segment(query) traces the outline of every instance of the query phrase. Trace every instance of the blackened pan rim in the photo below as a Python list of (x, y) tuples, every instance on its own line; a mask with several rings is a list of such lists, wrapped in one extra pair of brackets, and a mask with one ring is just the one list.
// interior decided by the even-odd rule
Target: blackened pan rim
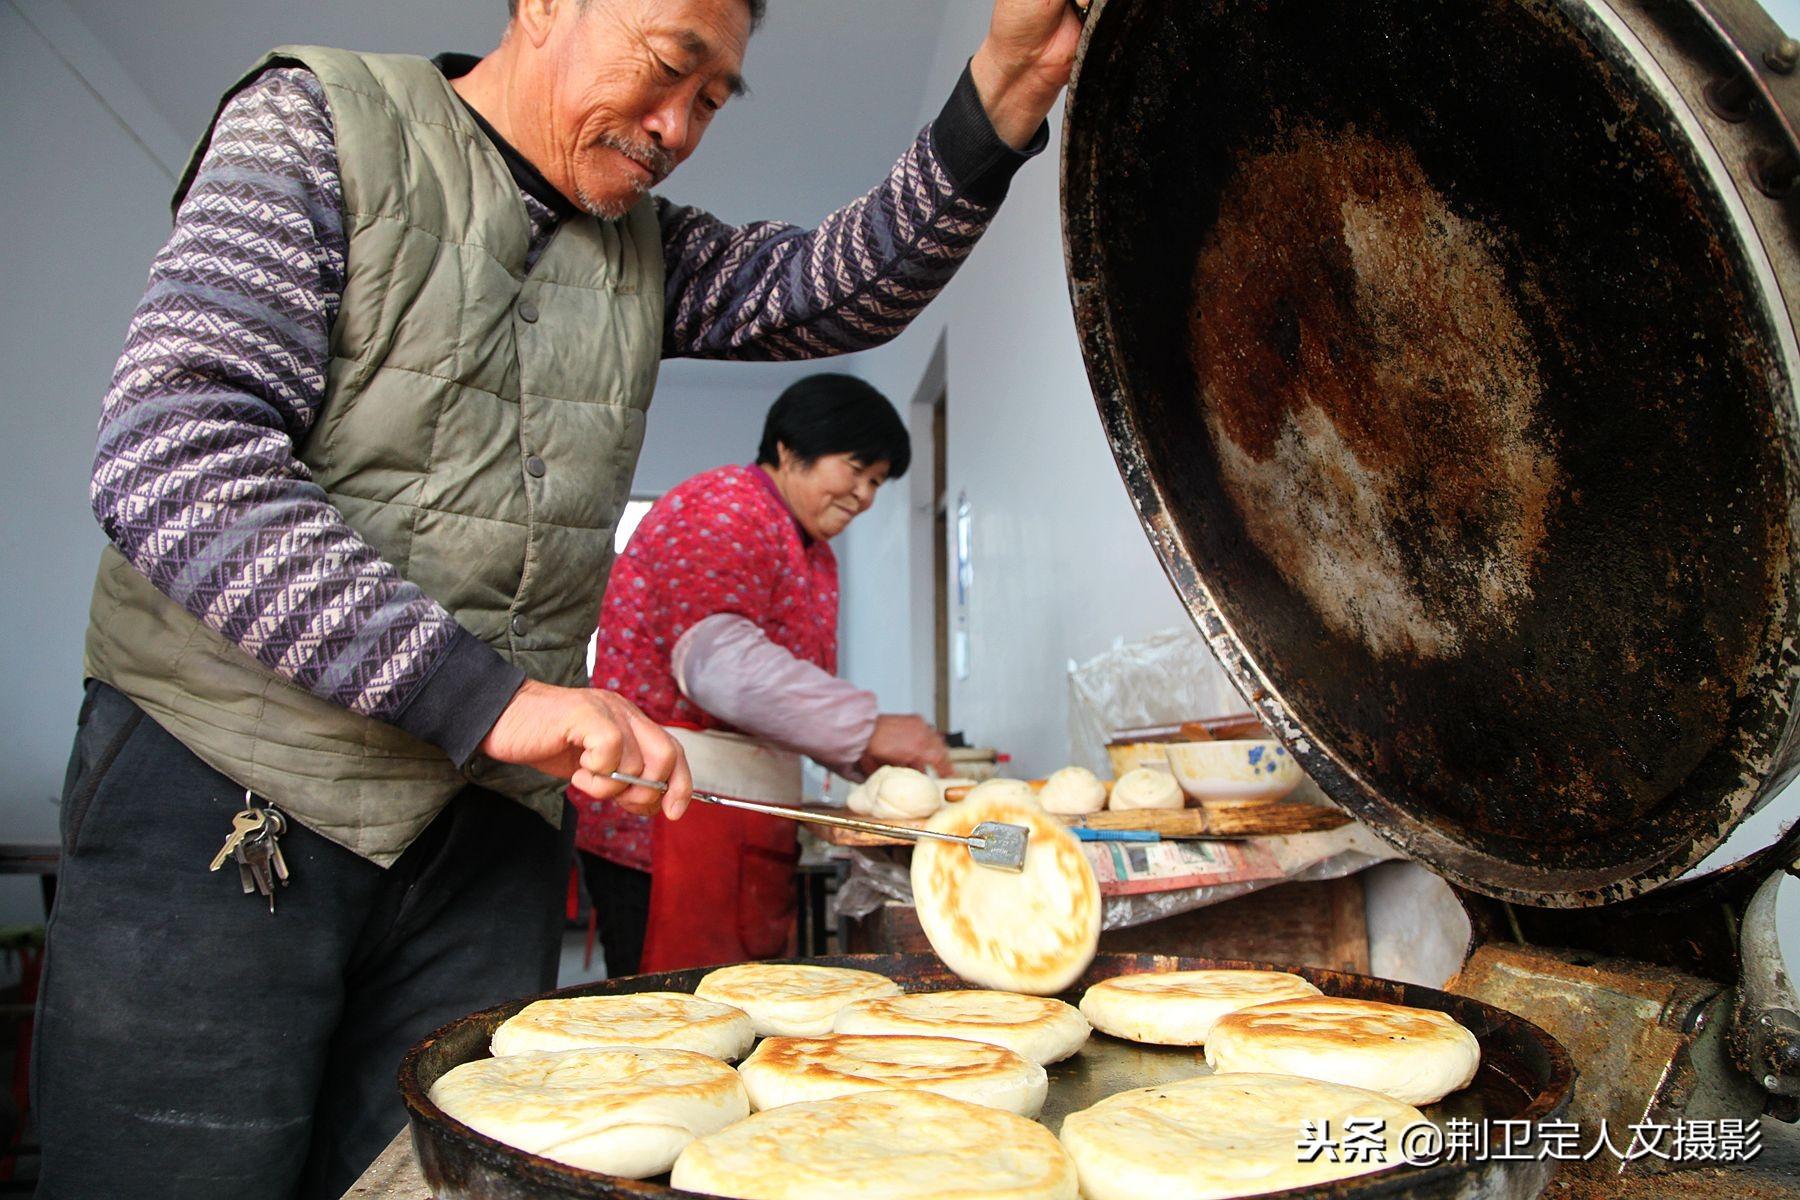
[[(1694, 807), (1692, 838), (1629, 860), (1593, 869), (1514, 862), (1458, 836), (1456, 829), (1390, 800), (1297, 712), (1255, 659), (1178, 531), (1164, 483), (1150, 468), (1140, 410), (1126, 398), (1128, 372), (1114, 327), (1102, 246), (1104, 228), (1091, 148), (1098, 135), (1083, 126), (1089, 108), (1112, 112), (1121, 104), (1115, 93), (1085, 99), (1083, 73), (1096, 38), (1108, 39), (1123, 17), (1107, 14), (1113, 0), (1093, 0), (1082, 37), (1064, 114), (1061, 173), (1063, 230), (1072, 304), (1089, 379), (1127, 492), (1166, 576), (1238, 690), (1323, 788), (1369, 824), (1378, 836), (1452, 881), (1484, 895), (1533, 906), (1575, 908), (1615, 903), (1673, 881), (1701, 863), (1755, 805), (1767, 780), (1743, 776), (1736, 785)], [(1613, 42), (1612, 66), (1629, 65), (1640, 93), (1651, 96), (1684, 135), (1676, 144), (1692, 173), (1707, 181), (1701, 196), (1722, 208), (1734, 252), (1761, 304), (1754, 309), (1768, 343), (1780, 348), (1779, 417), (1792, 429), (1797, 419), (1793, 381), (1800, 376), (1800, 354), (1774, 265), (1741, 192), (1697, 113), (1643, 41), (1603, 0), (1545, 0), (1588, 34)], [(1778, 733), (1768, 723), (1730, 722), (1725, 736), (1746, 761), (1774, 762), (1800, 728), (1800, 705), (1791, 704)], [(1790, 700), (1800, 695), (1800, 660), (1791, 655), (1778, 682)], [(1795, 476), (1793, 438), (1781, 448), (1791, 477)], [(1794, 596), (1785, 594), (1787, 628), (1796, 620)], [(1760, 671), (1777, 669), (1766, 649)], [(1790, 508), (1790, 532), (1800, 523), (1800, 515)]]

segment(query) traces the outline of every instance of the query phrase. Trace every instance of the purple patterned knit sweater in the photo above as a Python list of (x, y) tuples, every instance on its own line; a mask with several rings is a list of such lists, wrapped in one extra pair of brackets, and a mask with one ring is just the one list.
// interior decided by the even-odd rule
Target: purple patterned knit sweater
[[(104, 405), (91, 489), (93, 508), (110, 541), (161, 591), (272, 670), (322, 698), (399, 726), (443, 748), (458, 764), (469, 760), (523, 676), (378, 555), (345, 521), (294, 454), (324, 405), (328, 343), (344, 284), (347, 246), (331, 117), (319, 82), (304, 69), (278, 66), (228, 103), (133, 320)], [(668, 276), (663, 355), (790, 361), (866, 349), (896, 336), (948, 280), (979, 238), (1023, 158), (994, 135), (966, 72), (951, 99), (877, 187), (808, 231), (774, 222), (731, 227), (703, 212), (657, 200)], [(533, 261), (567, 207), (504, 145), (533, 222)]]

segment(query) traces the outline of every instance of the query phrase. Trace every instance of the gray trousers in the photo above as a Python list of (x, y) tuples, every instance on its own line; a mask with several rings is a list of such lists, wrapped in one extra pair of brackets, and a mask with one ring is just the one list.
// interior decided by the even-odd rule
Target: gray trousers
[(459, 794), (392, 868), (384, 870), (294, 823), (281, 842), (293, 876), (271, 916), (262, 897), (243, 894), (235, 866), (207, 871), (244, 797), (117, 691), (89, 682), (62, 802), (62, 861), (38, 1004), (33, 1067), (34, 1107), (43, 1146), (41, 1200), (153, 1197), (336, 1200), (406, 1123), (394, 1077), (405, 1050), (431, 1030), (470, 1011), (553, 987), (575, 820), (568, 809), (560, 833), (518, 804), (473, 786)]

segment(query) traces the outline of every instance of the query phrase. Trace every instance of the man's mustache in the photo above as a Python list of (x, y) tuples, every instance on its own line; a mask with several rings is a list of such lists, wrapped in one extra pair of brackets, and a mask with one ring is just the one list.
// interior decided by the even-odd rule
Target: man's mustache
[(613, 135), (604, 135), (599, 139), (599, 143), (637, 161), (650, 170), (654, 182), (660, 182), (670, 174), (676, 164), (673, 154), (653, 142), (637, 142)]

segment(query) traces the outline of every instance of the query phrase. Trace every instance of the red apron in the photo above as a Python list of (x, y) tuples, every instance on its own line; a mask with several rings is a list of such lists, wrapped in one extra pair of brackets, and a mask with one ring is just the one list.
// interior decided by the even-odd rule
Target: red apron
[(652, 878), (648, 922), (640, 970), (647, 973), (783, 956), (788, 953), (797, 905), (795, 871), (799, 851), (793, 822), (717, 806), (694, 804), (680, 821), (656, 820), (652, 845)]
[[(696, 802), (679, 821), (655, 819), (651, 855), (652, 879), (647, 929), (639, 971), (647, 973), (783, 956), (790, 952), (797, 904), (795, 869), (799, 853), (794, 822)], [(796, 803), (799, 798), (799, 759), (735, 735), (671, 729), (687, 750), (696, 787), (722, 795), (771, 803)]]

